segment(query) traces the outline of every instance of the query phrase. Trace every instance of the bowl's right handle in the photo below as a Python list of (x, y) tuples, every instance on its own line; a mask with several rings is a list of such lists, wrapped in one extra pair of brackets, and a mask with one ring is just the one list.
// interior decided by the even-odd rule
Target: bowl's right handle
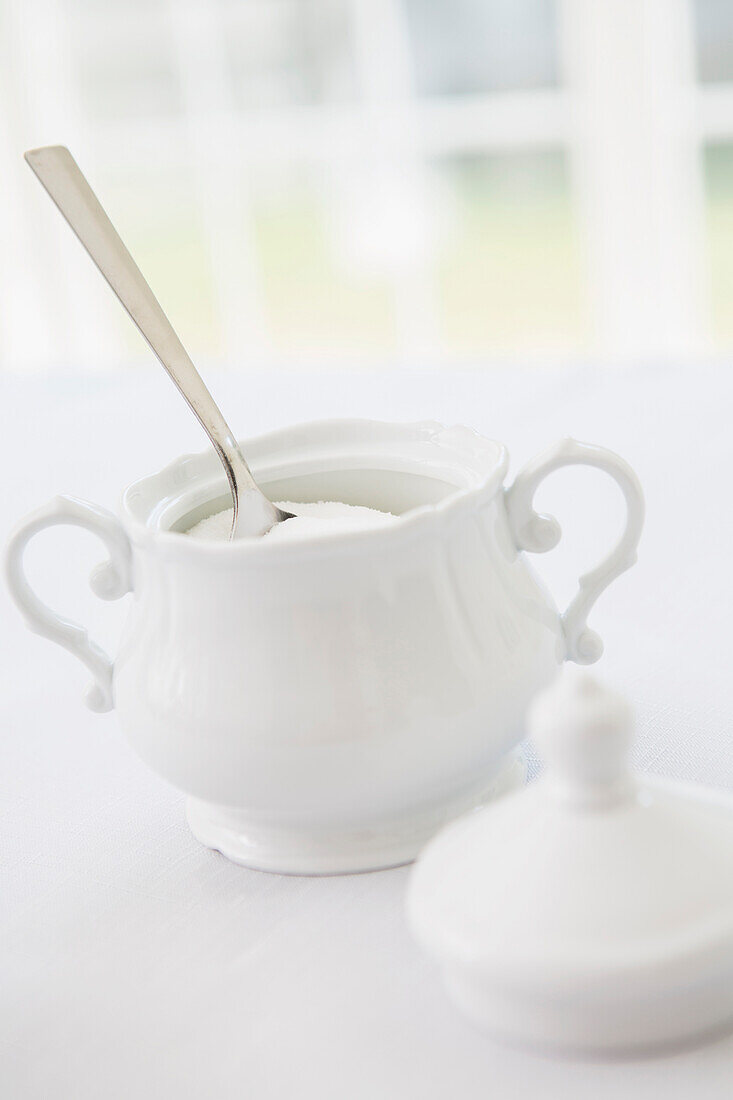
[(567, 649), (567, 658), (581, 664), (590, 664), (598, 660), (604, 650), (601, 638), (587, 626), (588, 614), (600, 595), (611, 582), (635, 563), (644, 517), (644, 499), (639, 481), (631, 467), (615, 453), (602, 447), (581, 443), (569, 438), (560, 441), (533, 459), (522, 469), (505, 495), (509, 523), (518, 549), (534, 552), (545, 552), (555, 547), (561, 536), (560, 526), (553, 517), (536, 513), (532, 506), (535, 491), (548, 474), (564, 466), (585, 465), (596, 467), (608, 473), (620, 487), (626, 500), (627, 512), (626, 526), (620, 539), (604, 560), (594, 570), (580, 577), (578, 591), (561, 618)]
[(72, 497), (58, 496), (23, 519), (13, 533), (6, 548), (5, 569), (10, 593), (21, 612), (29, 629), (56, 642), (76, 655), (92, 672), (94, 680), (86, 695), (86, 703), (93, 711), (104, 712), (113, 708), (112, 679), (112, 663), (104, 651), (88, 637), (87, 629), (56, 614), (38, 598), (28, 583), (23, 566), (24, 549), (33, 536), (47, 527), (63, 524), (80, 526), (99, 536), (109, 550), (110, 560), (95, 568), (90, 578), (91, 589), (102, 599), (111, 600), (119, 598), (131, 590), (131, 552), (128, 538), (116, 516), (104, 509)]

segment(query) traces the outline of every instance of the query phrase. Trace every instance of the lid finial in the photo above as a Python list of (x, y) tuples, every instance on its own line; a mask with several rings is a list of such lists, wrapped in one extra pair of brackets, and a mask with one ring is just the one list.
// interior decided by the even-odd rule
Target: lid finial
[(627, 701), (586, 672), (566, 665), (557, 680), (536, 699), (529, 712), (529, 732), (547, 763), (548, 780), (562, 799), (581, 806), (601, 808), (627, 799), (634, 787), (632, 774), (628, 765), (628, 754), (633, 732), (633, 714)]

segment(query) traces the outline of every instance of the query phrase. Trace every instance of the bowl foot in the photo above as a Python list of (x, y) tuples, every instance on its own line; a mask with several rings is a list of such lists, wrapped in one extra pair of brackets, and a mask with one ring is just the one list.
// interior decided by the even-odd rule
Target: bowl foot
[(303, 875), (332, 875), (379, 870), (412, 862), (429, 839), (450, 820), (523, 784), (526, 778), (526, 764), (522, 751), (517, 749), (504, 757), (493, 777), (480, 788), (448, 804), (407, 818), (370, 827), (338, 825), (310, 827), (299, 824), (274, 825), (252, 816), (245, 810), (219, 806), (189, 797), (186, 804), (187, 820), (194, 835), (203, 845), (218, 851), (234, 862), (253, 869), (282, 874)]

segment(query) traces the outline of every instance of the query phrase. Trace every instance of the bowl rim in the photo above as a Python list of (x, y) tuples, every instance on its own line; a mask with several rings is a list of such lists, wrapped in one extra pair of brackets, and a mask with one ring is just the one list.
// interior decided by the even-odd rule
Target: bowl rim
[[(265, 555), (268, 561), (284, 556), (361, 546), (372, 551), (375, 541), (419, 536), (431, 529), (442, 528), (459, 512), (476, 510), (495, 496), (503, 484), (510, 460), (505, 446), (461, 425), (446, 426), (434, 420), (403, 422), (356, 418), (331, 418), (289, 425), (242, 441), (242, 447), (258, 481), (265, 485), (272, 480), (298, 474), (366, 469), (391, 469), (404, 473), (429, 474), (454, 486), (440, 501), (417, 506), (398, 516), (396, 522), (371, 528), (274, 542), (244, 538), (234, 542), (191, 538), (162, 524), (185, 496), (189, 498), (198, 482), (195, 498), (199, 502), (227, 494), (225, 474), (213, 449), (181, 455), (157, 472), (138, 479), (123, 491), (119, 505), (123, 523), (134, 545), (187, 553), (196, 558), (218, 555), (221, 560)], [(448, 479), (449, 472), (463, 476), (463, 484)]]

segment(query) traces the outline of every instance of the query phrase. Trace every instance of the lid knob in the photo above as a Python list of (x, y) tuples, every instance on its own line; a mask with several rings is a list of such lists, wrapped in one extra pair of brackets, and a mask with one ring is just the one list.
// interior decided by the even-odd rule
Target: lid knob
[(628, 762), (628, 755), (633, 733), (633, 714), (627, 701), (585, 671), (566, 665), (557, 680), (534, 701), (528, 716), (529, 732), (547, 763), (547, 779), (555, 795), (565, 801), (582, 807), (603, 808), (631, 798), (635, 786)]

